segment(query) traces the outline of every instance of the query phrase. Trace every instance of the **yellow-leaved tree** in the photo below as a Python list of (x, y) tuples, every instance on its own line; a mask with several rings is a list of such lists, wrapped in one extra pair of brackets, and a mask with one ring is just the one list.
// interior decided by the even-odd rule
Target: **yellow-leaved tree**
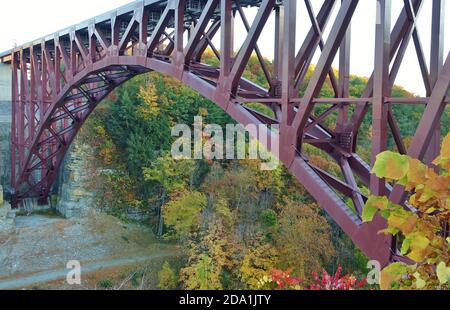
[(138, 95), (143, 101), (143, 104), (139, 106), (138, 111), (141, 113), (145, 120), (149, 121), (155, 116), (159, 114), (160, 110), (158, 103), (158, 97), (155, 85), (153, 84), (148, 84), (140, 87)]
[(281, 267), (286, 268), (290, 267), (295, 275), (303, 279), (309, 279), (313, 271), (321, 270), (323, 266), (329, 263), (331, 259), (335, 254), (335, 250), (332, 244), (330, 227), (325, 218), (318, 213), (318, 206), (314, 204), (302, 204), (289, 200), (281, 208), (276, 232), (274, 236), (280, 257), (279, 260)]
[(398, 262), (393, 263), (384, 268), (381, 273), (380, 284), (382, 289), (448, 289), (450, 281), (450, 240), (448, 233), (450, 218), (450, 134), (444, 139), (440, 156), (434, 160), (433, 164), (439, 167), (439, 173), (418, 160), (396, 153), (388, 151), (379, 154), (372, 172), (380, 177), (404, 186), (406, 191), (410, 192), (409, 203), (415, 210), (406, 209), (389, 201), (387, 197), (379, 197), (373, 196), (368, 199), (362, 215), (364, 221), (371, 221), (377, 212), (387, 220), (387, 228), (379, 233), (395, 234), (401, 243), (401, 253), (417, 264), (409, 265)]

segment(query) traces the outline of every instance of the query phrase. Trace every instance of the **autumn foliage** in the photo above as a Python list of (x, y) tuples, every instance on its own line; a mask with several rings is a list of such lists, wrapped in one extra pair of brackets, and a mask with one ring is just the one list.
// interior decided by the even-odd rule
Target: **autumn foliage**
[(361, 288), (366, 282), (365, 278), (359, 281), (357, 280), (355, 276), (348, 274), (341, 276), (342, 268), (339, 266), (335, 274), (330, 276), (327, 271), (323, 270), (321, 275), (319, 276), (317, 272), (313, 272), (313, 277), (314, 281), (310, 285), (309, 290), (352, 290)]
[(410, 192), (409, 202), (409, 209), (393, 203), (385, 197), (370, 197), (363, 212), (363, 219), (370, 222), (377, 212), (387, 220), (387, 228), (379, 233), (395, 234), (401, 245), (401, 253), (417, 264), (409, 265), (397, 262), (386, 267), (381, 274), (381, 285), (382, 289), (400, 288), (421, 289), (447, 289), (450, 278), (450, 239), (447, 234), (450, 221), (450, 133), (444, 140), (440, 156), (434, 160), (433, 164), (439, 167), (439, 172), (416, 159), (393, 152), (385, 152), (378, 155), (373, 171), (377, 176), (404, 186), (406, 191)]
[(262, 285), (268, 283), (275, 283), (278, 289), (317, 290), (353, 290), (361, 288), (367, 283), (365, 278), (359, 281), (357, 279), (354, 275), (348, 274), (342, 275), (342, 267), (339, 266), (334, 274), (330, 275), (326, 270), (322, 270), (320, 275), (316, 272), (312, 272), (312, 279), (309, 281), (303, 281), (299, 278), (292, 275), (293, 269), (291, 268), (284, 271), (277, 269), (272, 269), (270, 278), (263, 278), (261, 282)]
[[(98, 203), (107, 211), (124, 219), (129, 210), (143, 212), (147, 217), (147, 222), (162, 242), (177, 242), (185, 254), (178, 265), (165, 266), (160, 275), (161, 288), (179, 287), (193, 289), (245, 289), (276, 288), (281, 285), (283, 289), (298, 288), (357, 288), (352, 276), (337, 277), (321, 271), (316, 280), (313, 270), (335, 271), (339, 262), (345, 272), (361, 275), (365, 270), (365, 258), (338, 227), (329, 219), (295, 178), (282, 166), (271, 172), (259, 170), (261, 162), (256, 160), (242, 160), (238, 161), (218, 160), (179, 161), (172, 158), (169, 154), (173, 139), (169, 128), (175, 124), (192, 124), (195, 116), (202, 115), (206, 124), (217, 124), (222, 126), (235, 122), (219, 107), (175, 79), (152, 72), (136, 77), (115, 90), (93, 113), (83, 128), (84, 141), (94, 149), (89, 161), (93, 168), (92, 188), (97, 191)], [(305, 145), (305, 152), (312, 164), (337, 176), (342, 173), (338, 165), (317, 148)], [(257, 57), (253, 54), (243, 75), (260, 86), (268, 86)], [(351, 76), (350, 81), (350, 96), (361, 97), (368, 80)], [(221, 63), (210, 50), (203, 53), (203, 61), (216, 67)], [(364, 120), (359, 139), (367, 146), (370, 123)], [(252, 107), (270, 116), (272, 109), (262, 104), (253, 103)], [(325, 83), (320, 96), (334, 96), (331, 84)], [(301, 86), (302, 93), (314, 68), (309, 68), (304, 82)], [(406, 122), (398, 122), (403, 135)], [(332, 126), (333, 118), (325, 119), (325, 124)], [(393, 95), (400, 90), (394, 86)], [(261, 279), (268, 280), (261, 287)], [(211, 138), (204, 135), (205, 143)], [(402, 96), (410, 96), (402, 90)], [(269, 69), (273, 65), (267, 60)], [(325, 105), (316, 109), (327, 109)], [(423, 199), (425, 193), (416, 198)], [(408, 127), (412, 120), (407, 119)]]

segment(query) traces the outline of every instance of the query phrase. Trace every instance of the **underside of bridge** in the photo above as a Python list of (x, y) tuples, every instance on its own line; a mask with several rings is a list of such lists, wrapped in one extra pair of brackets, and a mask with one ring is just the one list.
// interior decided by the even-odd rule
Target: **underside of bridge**
[[(439, 122), (449, 101), (448, 92), (450, 81), (450, 54), (444, 59), (443, 21), (445, 17), (444, 1), (434, 0), (430, 22), (432, 32), (430, 62), (423, 51), (416, 20), (424, 0), (405, 0), (403, 9), (391, 24), (391, 0), (375, 0), (372, 5), (377, 15), (374, 69), (361, 98), (349, 98), (351, 20), (360, 0), (324, 0), (316, 13), (310, 0), (305, 0), (302, 7), (307, 10), (310, 21), (307, 35), (296, 47), (299, 0), (145, 0), (135, 2), (72, 27), (1, 54), (0, 62), (12, 64), (12, 126), (11, 179), (13, 205), (29, 196), (46, 200), (66, 152), (84, 122), (100, 101), (119, 85), (139, 74), (155, 71), (174, 77), (214, 102), (241, 124), (262, 124), (259, 130), (271, 138), (264, 142), (269, 150), (279, 144), (281, 161), (346, 233), (370, 258), (379, 260), (383, 265), (392, 260), (402, 260), (392, 237), (377, 234), (386, 224), (380, 217), (369, 223), (362, 223), (361, 216), (367, 198), (360, 187), (365, 186), (375, 194), (389, 196), (392, 201), (407, 205), (404, 190), (400, 185), (392, 185), (370, 174), (370, 166), (357, 155), (358, 133), (368, 112), (372, 112), (372, 163), (377, 154), (387, 149), (388, 132), (393, 136), (398, 152), (422, 159), (437, 156), (440, 136)], [(414, 45), (422, 75), (414, 78), (423, 79), (427, 95), (423, 98), (391, 98), (392, 89), (410, 40)], [(419, 104), (427, 106), (408, 150), (404, 143), (391, 107), (396, 104)], [(306, 144), (320, 149), (339, 165), (342, 173), (339, 177), (312, 164), (304, 150)], [(273, 28), (274, 55), (273, 68), (268, 68), (257, 40), (272, 15), (275, 24)], [(242, 77), (252, 53), (256, 54), (269, 86), (265, 88)], [(235, 45), (234, 20), (239, 17), (248, 34), (240, 47)], [(221, 64), (216, 67), (202, 63), (202, 56), (206, 49), (212, 49)], [(273, 110), (273, 118), (249, 108), (247, 103), (259, 102)], [(301, 97), (299, 91), (316, 53), (320, 57)], [(335, 98), (319, 98), (323, 83), (331, 83)], [(250, 23), (243, 8), (248, 6), (259, 7), (254, 20)], [(325, 119), (337, 112), (334, 126), (325, 125)], [(340, 60), (337, 73), (331, 66), (336, 57)], [(279, 135), (270, 130), (269, 125), (279, 124)], [(325, 40), (323, 33), (328, 23), (331, 29)], [(220, 37), (220, 48), (214, 46), (213, 39)], [(318, 114), (316, 107), (324, 105), (328, 108)], [(354, 208), (348, 207), (350, 199)]]

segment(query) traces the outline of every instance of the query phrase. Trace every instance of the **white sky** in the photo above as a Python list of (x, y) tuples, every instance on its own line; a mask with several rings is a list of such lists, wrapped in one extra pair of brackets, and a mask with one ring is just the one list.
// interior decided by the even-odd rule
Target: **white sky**
[[(91, 18), (130, 2), (130, 0), (110, 0), (106, 1), (94, 0), (18, 0), (14, 1), (3, 1), (0, 7), (0, 52), (12, 48), (15, 43), (19, 45), (44, 36)], [(373, 69), (375, 26), (375, 0), (364, 0), (359, 3), (352, 26), (351, 69), (352, 74), (369, 76)], [(407, 54), (397, 79), (396, 83), (417, 94), (424, 95), (424, 89), (418, 64), (415, 58), (415, 51), (411, 40)], [(418, 20), (419, 33), (421, 37), (425, 55), (430, 55), (431, 11), (432, 0), (425, 0), (421, 13)], [(273, 39), (274, 19), (273, 13), (265, 27), (258, 43), (263, 54), (271, 60), (273, 56)], [(297, 49), (310, 27), (310, 22), (303, 1), (299, 0), (297, 26)], [(450, 50), (450, 3), (447, 3), (446, 9), (445, 34), (445, 44), (444, 59)], [(235, 31), (236, 35), (235, 44), (239, 47), (245, 38), (246, 32), (239, 18), (237, 17)], [(402, 7), (403, 0), (393, 0), (393, 25)], [(325, 33), (326, 38), (339, 6), (336, 6)], [(256, 9), (246, 9), (247, 18), (252, 21), (256, 13)], [(317, 14), (323, 1), (319, 0), (311, 0)], [(220, 48), (218, 37), (214, 41), (216, 47)], [(333, 65), (338, 66), (337, 59)], [(318, 52), (314, 60), (317, 62)]]

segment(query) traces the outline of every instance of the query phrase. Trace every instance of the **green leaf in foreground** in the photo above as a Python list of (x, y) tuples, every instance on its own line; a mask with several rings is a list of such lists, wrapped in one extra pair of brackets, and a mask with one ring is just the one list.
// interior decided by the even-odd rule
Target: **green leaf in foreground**
[(406, 156), (398, 153), (387, 151), (377, 155), (375, 164), (371, 172), (374, 173), (379, 177), (393, 180), (399, 180), (405, 177), (408, 171), (409, 167), (409, 158)]

